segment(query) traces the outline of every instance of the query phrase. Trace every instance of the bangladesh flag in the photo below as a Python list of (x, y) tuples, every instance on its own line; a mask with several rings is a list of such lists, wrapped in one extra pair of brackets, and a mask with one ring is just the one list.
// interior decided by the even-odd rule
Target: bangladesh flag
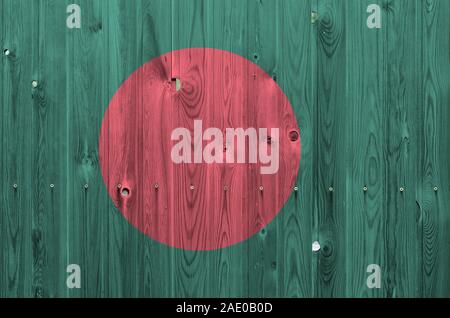
[(449, 1), (383, 0), (135, 0), (80, 0), (74, 1), (2, 0), (0, 30), (2, 57), (0, 73), (1, 134), (0, 297), (450, 297), (449, 270), (449, 146), (450, 130), (445, 123), (449, 117), (450, 79)]

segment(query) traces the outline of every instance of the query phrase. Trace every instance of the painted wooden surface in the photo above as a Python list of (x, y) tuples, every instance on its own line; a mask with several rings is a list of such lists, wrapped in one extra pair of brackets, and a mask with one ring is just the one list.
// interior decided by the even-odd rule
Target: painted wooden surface
[[(11, 53), (1, 56), (0, 83), (1, 180), (0, 205), (0, 297), (144, 296), (149, 297), (247, 297), (450, 297), (450, 127), (450, 1), (444, 0), (283, 0), (173, 1), (78, 0), (82, 13), (82, 29), (67, 29), (66, 8), (70, 1), (1, 0), (0, 44)], [(229, 248), (206, 252), (173, 249), (147, 238), (128, 223), (110, 199), (100, 173), (98, 139), (103, 115), (113, 95), (124, 80), (142, 64), (167, 52), (188, 47), (210, 47), (231, 51), (256, 63), (275, 79), (291, 102), (301, 130), (302, 158), (297, 183), (298, 187), (274, 221), (250, 239)], [(66, 265), (80, 264), (82, 271), (82, 289), (66, 288)], [(378, 3), (382, 9), (382, 29), (367, 29), (367, 5)], [(380, 264), (382, 271), (381, 289), (369, 289), (366, 285), (368, 264)], [(312, 241), (320, 241), (321, 249), (317, 253), (311, 250)], [(317, 12), (318, 18), (311, 20), (311, 12)]]

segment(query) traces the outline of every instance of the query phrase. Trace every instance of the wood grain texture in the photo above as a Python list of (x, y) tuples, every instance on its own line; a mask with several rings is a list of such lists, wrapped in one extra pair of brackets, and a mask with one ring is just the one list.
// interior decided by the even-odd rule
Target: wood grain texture
[[(420, 267), (422, 262), (421, 243), (422, 230), (420, 221), (421, 217), (419, 204), (420, 178), (418, 171), (420, 161), (421, 141), (420, 136), (423, 128), (422, 105), (416, 101), (421, 100), (423, 71), (417, 66), (422, 64), (422, 54), (416, 47), (423, 37), (421, 30), (422, 16), (422, 1), (394, 2), (387, 4), (384, 8), (387, 32), (385, 49), (387, 60), (385, 98), (386, 129), (387, 153), (387, 173), (386, 194), (387, 210), (383, 217), (385, 233), (384, 255), (386, 282), (384, 291), (387, 297), (422, 297), (422, 283)], [(399, 190), (403, 187), (404, 191)]]
[[(450, 213), (450, 130), (448, 126), (450, 95), (450, 0), (305, 0), (213, 0), (135, 0), (94, 0), (64, 1), (2, 0), (0, 30), (1, 57), (0, 70), (1, 143), (0, 166), (2, 185), (0, 196), (0, 297), (216, 297), (450, 297)], [(224, 249), (199, 252), (173, 249), (150, 239), (130, 225), (110, 200), (100, 173), (98, 139), (103, 116), (112, 97), (123, 81), (142, 64), (169, 51), (190, 47), (208, 47), (226, 50), (242, 56), (259, 65), (277, 82), (291, 102), (301, 131), (302, 157), (297, 183), (298, 187), (274, 221), (247, 241)], [(82, 29), (66, 28), (66, 5), (77, 2), (82, 10)], [(66, 265), (79, 264), (82, 270), (82, 289), (66, 288)], [(367, 5), (378, 3), (382, 9), (382, 29), (367, 29)], [(368, 289), (366, 267), (374, 262), (382, 268), (381, 289)], [(318, 252), (311, 252), (311, 243), (316, 240), (322, 245)], [(137, 171), (131, 171), (138, 183), (145, 184)], [(311, 11), (317, 12), (319, 18), (311, 23)], [(142, 118), (132, 118), (138, 129)], [(34, 80), (39, 81), (36, 89), (30, 84)]]
[[(314, 159), (313, 155), (314, 147), (314, 108), (315, 102), (313, 89), (314, 83), (312, 74), (315, 69), (312, 46), (314, 41), (310, 38), (314, 36), (310, 19), (312, 7), (311, 1), (279, 1), (277, 9), (278, 23), (275, 27), (278, 34), (278, 47), (277, 62), (273, 67), (272, 74), (287, 95), (296, 114), (301, 134), (301, 159), (299, 172), (296, 185), (298, 189), (293, 194), (276, 220), (277, 234), (276, 250), (277, 252), (275, 262), (271, 264), (274, 268), (274, 279), (278, 285), (276, 297), (312, 297), (312, 260), (311, 256), (312, 228), (312, 221), (314, 210)], [(262, 37), (264, 46), (268, 52), (270, 47), (268, 38)], [(269, 70), (266, 65), (262, 63), (262, 67)]]
[(36, 68), (36, 58), (38, 54), (38, 19), (39, 3), (31, 1), (16, 2), (12, 1), (2, 1), (2, 37), (3, 47), (10, 49), (10, 56), (2, 55), (2, 150), (2, 169), (1, 236), (2, 263), (1, 287), (0, 292), (2, 297), (30, 297), (37, 296), (33, 287), (39, 285), (40, 270), (43, 260), (39, 251), (39, 244), (33, 224), (36, 213), (36, 195), (37, 191), (35, 176), (37, 169), (35, 161), (35, 156), (38, 140), (35, 132), (38, 122), (33, 100), (31, 83), (34, 77)]
[[(448, 264), (450, 255), (448, 247), (449, 241), (449, 233), (447, 229), (449, 224), (449, 202), (448, 198), (450, 181), (448, 164), (449, 160), (449, 145), (448, 140), (450, 133), (447, 123), (449, 119), (450, 83), (448, 73), (450, 66), (450, 40), (449, 36), (450, 22), (448, 18), (450, 11), (450, 4), (445, 1), (427, 1), (422, 6), (422, 15), (423, 71), (422, 94), (423, 110), (422, 114), (423, 126), (423, 136), (422, 165), (420, 171), (422, 178), (422, 199), (421, 204), (422, 240), (423, 296), (430, 297), (448, 297), (450, 292), (448, 281), (449, 277)], [(434, 191), (433, 187), (438, 187), (438, 191)]]
[(386, 139), (385, 121), (387, 61), (386, 54), (386, 15), (382, 14), (383, 29), (379, 30), (366, 28), (367, 15), (361, 15), (370, 3), (378, 3), (382, 8), (383, 2), (360, 1), (347, 3), (345, 8), (346, 16), (346, 56), (349, 62), (346, 71), (346, 104), (349, 109), (351, 144), (348, 150), (351, 154), (348, 158), (349, 177), (347, 181), (347, 192), (348, 204), (346, 220), (346, 262), (347, 266), (346, 277), (346, 296), (370, 297), (385, 296), (385, 289), (367, 289), (366, 282), (367, 275), (366, 271), (368, 264), (379, 264), (383, 270), (385, 265), (383, 248), (386, 242), (383, 238), (386, 200), (386, 153), (385, 149)]
[(317, 34), (317, 91), (316, 138), (315, 142), (317, 163), (317, 178), (315, 192), (315, 205), (318, 221), (315, 235), (321, 246), (317, 260), (318, 264), (315, 280), (315, 296), (328, 297), (345, 295), (346, 280), (345, 253), (346, 249), (345, 238), (348, 230), (345, 223), (347, 213), (351, 210), (347, 199), (349, 166), (346, 159), (349, 153), (349, 125), (344, 124), (351, 112), (350, 108), (346, 106), (345, 91), (346, 62), (345, 47), (346, 36), (345, 23), (345, 9), (343, 2), (329, 1), (318, 1), (318, 10), (320, 17), (315, 30)]

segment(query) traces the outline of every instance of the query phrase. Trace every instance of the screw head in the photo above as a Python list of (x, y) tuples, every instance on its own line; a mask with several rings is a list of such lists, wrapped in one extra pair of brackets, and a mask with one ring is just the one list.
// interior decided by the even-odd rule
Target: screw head
[(13, 188), (16, 189), (18, 188), (18, 185), (17, 184), (13, 184)]
[(37, 88), (38, 84), (38, 81), (34, 80), (32, 82), (32, 86), (33, 88)]
[(433, 189), (436, 193), (438, 191), (438, 187), (436, 186), (435, 185)]
[(265, 190), (264, 189), (264, 188), (261, 184), (259, 187), (260, 192), (261, 191)]
[(366, 186), (364, 186), (363, 189), (364, 192), (367, 192), (368, 191), (368, 187)]
[(318, 241), (314, 241), (312, 244), (312, 251), (315, 252), (319, 251), (321, 247), (319, 242)]
[(405, 188), (404, 190), (404, 187), (400, 187), (399, 190), (400, 192), (404, 192)]

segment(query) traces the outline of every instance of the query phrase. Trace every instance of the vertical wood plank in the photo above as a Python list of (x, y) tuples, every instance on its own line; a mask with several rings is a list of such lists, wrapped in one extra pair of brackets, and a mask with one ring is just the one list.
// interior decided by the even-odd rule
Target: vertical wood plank
[[(345, 3), (345, 17), (346, 59), (347, 63), (346, 74), (346, 102), (342, 107), (348, 108), (348, 123), (343, 122), (342, 126), (350, 127), (350, 134), (348, 138), (349, 148), (345, 147), (350, 153), (348, 160), (347, 196), (348, 204), (346, 215), (346, 225), (344, 230), (346, 242), (344, 247), (346, 272), (345, 285), (345, 297), (379, 297), (385, 295), (385, 289), (369, 289), (366, 283), (369, 273), (365, 272), (369, 264), (377, 264), (383, 269), (385, 264), (384, 255), (385, 242), (383, 221), (386, 215), (386, 188), (385, 184), (386, 176), (386, 136), (385, 127), (387, 118), (385, 114), (386, 96), (386, 24), (382, 1), (352, 1)], [(370, 14), (366, 10), (370, 4), (378, 4), (381, 9), (382, 28), (378, 29), (368, 29), (367, 20)]]
[[(279, 6), (277, 1), (264, 2), (255, 0), (248, 3), (247, 20), (247, 24), (248, 36), (247, 40), (248, 50), (244, 56), (249, 60), (258, 65), (273, 77), (276, 73), (279, 61), (279, 35), (278, 31), (279, 23), (278, 14)], [(254, 297), (274, 297), (279, 293), (277, 263), (277, 250), (276, 245), (278, 233), (276, 223), (274, 222), (262, 229), (248, 241), (249, 246), (248, 255), (248, 268), (249, 296)], [(250, 80), (247, 89), (247, 94), (250, 101), (252, 95), (256, 94), (256, 90), (257, 84)], [(261, 196), (270, 196), (271, 194), (263, 191), (253, 199), (257, 202), (250, 202), (255, 205), (262, 204)], [(254, 189), (252, 192), (258, 194), (258, 180), (250, 183)], [(257, 219), (249, 221), (257, 223)], [(247, 108), (251, 108), (250, 104)]]
[[(450, 114), (448, 105), (450, 100), (450, 83), (448, 75), (450, 70), (450, 40), (449, 36), (450, 28), (449, 16), (450, 12), (450, 3), (446, 1), (429, 0), (423, 3), (423, 70), (424, 74), (423, 91), (423, 107), (424, 135), (423, 154), (421, 171), (423, 176), (422, 193), (422, 211), (421, 218), (423, 229), (422, 251), (423, 267), (423, 297), (450, 297), (450, 287), (448, 283), (450, 276), (448, 264), (450, 260), (448, 227), (450, 218), (449, 210), (450, 184), (450, 171), (448, 165), (450, 153), (449, 144), (450, 132), (448, 121)], [(438, 191), (434, 191), (433, 187), (438, 187)]]
[[(242, 242), (226, 248), (207, 253), (210, 269), (208, 275), (208, 285), (210, 285), (210, 294), (207, 296), (220, 297), (244, 297), (248, 296), (248, 242)], [(211, 12), (212, 33), (208, 39), (207, 46), (229, 51), (240, 55), (244, 55), (247, 49), (247, 24), (246, 20), (248, 9), (248, 1), (235, 1), (221, 0), (219, 1), (211, 1), (212, 5), (209, 8)], [(214, 103), (228, 103), (233, 93), (232, 89), (234, 80), (231, 78), (227, 84), (224, 80), (224, 70), (231, 65), (235, 65), (237, 60), (233, 57), (228, 61), (229, 65), (223, 65), (221, 72), (214, 72), (214, 85), (223, 85), (223, 90), (221, 96), (214, 96)], [(230, 195), (224, 194), (221, 200), (221, 207), (224, 220), (227, 220), (223, 229), (223, 233), (228, 233), (228, 221), (232, 204), (230, 201)], [(237, 184), (239, 181), (232, 177), (232, 171), (227, 171), (224, 168), (221, 173), (225, 176), (223, 179), (223, 184), (229, 184), (227, 188), (231, 189), (232, 183)]]
[[(40, 294), (46, 297), (61, 297), (67, 295), (67, 287), (64, 273), (67, 265), (66, 253), (67, 213), (67, 193), (66, 189), (67, 181), (66, 157), (67, 149), (67, 129), (66, 116), (67, 112), (66, 99), (66, 72), (62, 71), (66, 65), (66, 28), (65, 7), (62, 2), (50, 1), (40, 3), (39, 10), (39, 48), (36, 80), (40, 83), (33, 97), (36, 99), (36, 105), (41, 123), (38, 131), (39, 139), (43, 141), (38, 144), (40, 149), (39, 170), (39, 194), (42, 198), (39, 205), (40, 213), (37, 219), (38, 226), (33, 234), (33, 240), (39, 240), (34, 246), (39, 246), (43, 255), (42, 284)], [(62, 273), (56, 276), (55, 273)]]
[[(10, 54), (7, 58), (2, 52), (2, 114), (1, 118), (2, 126), (2, 153), (1, 158), (2, 164), (1, 241), (2, 257), (1, 261), (0, 296), (5, 297), (34, 297), (34, 262), (40, 253), (33, 254), (34, 248), (32, 240), (32, 224), (35, 211), (35, 197), (30, 185), (34, 183), (34, 144), (38, 141), (34, 132), (37, 123), (32, 95), (31, 83), (34, 75), (33, 69), (35, 57), (38, 53), (38, 3), (33, 1), (2, 1), (2, 47), (10, 49)], [(12, 188), (15, 183), (17, 188)]]
[[(384, 296), (391, 297), (421, 297), (422, 293), (421, 264), (422, 266), (421, 239), (422, 231), (420, 221), (420, 207), (417, 203), (420, 195), (420, 181), (419, 168), (420, 164), (421, 134), (423, 130), (423, 120), (421, 98), (423, 72), (421, 67), (422, 63), (422, 52), (416, 48), (421, 45), (423, 37), (422, 28), (422, 1), (392, 1), (383, 7), (385, 15), (385, 29), (387, 33), (387, 77), (384, 78), (387, 102), (385, 112), (386, 120), (387, 160), (388, 164), (386, 180), (387, 194), (383, 201), (387, 203), (387, 210), (384, 216), (385, 242), (383, 272)], [(404, 188), (403, 193), (399, 188)]]
[[(144, 245), (144, 251), (138, 251), (138, 255), (144, 256), (144, 286), (143, 295), (151, 297), (172, 297), (176, 294), (174, 269), (176, 264), (174, 260), (175, 250), (149, 239), (141, 234), (140, 239)], [(171, 50), (173, 43), (173, 1), (143, 1), (143, 26), (142, 49), (142, 64)], [(148, 180), (148, 182), (157, 182), (154, 180)], [(150, 165), (153, 163), (149, 162), (144, 164)], [(149, 117), (154, 114), (148, 114)]]
[(312, 297), (312, 253), (311, 249), (312, 239), (312, 219), (314, 211), (314, 190), (313, 186), (314, 170), (314, 123), (315, 101), (313, 91), (313, 72), (315, 72), (315, 62), (312, 56), (313, 52), (311, 37), (313, 36), (313, 25), (311, 21), (312, 1), (294, 1), (279, 1), (277, 14), (278, 22), (277, 34), (280, 38), (277, 50), (279, 55), (277, 64), (272, 75), (288, 97), (294, 109), (300, 129), (301, 141), (301, 156), (300, 167), (296, 185), (297, 191), (293, 190), (291, 197), (275, 220), (277, 228), (277, 257), (274, 270), (278, 272), (279, 290), (276, 296), (283, 297)]
[(318, 220), (318, 237), (321, 247), (317, 261), (317, 275), (315, 291), (315, 296), (332, 297), (345, 296), (345, 274), (346, 230), (345, 223), (349, 204), (347, 196), (349, 176), (348, 153), (349, 125), (344, 125), (351, 111), (346, 107), (345, 85), (346, 67), (346, 55), (345, 42), (346, 38), (345, 19), (346, 15), (344, 2), (338, 1), (318, 0), (318, 11), (320, 19), (317, 29), (317, 113), (317, 162), (318, 176), (316, 194), (316, 204)]
[[(174, 1), (172, 4), (172, 50), (193, 47), (204, 47), (212, 34), (212, 30), (207, 25), (211, 20), (212, 16), (210, 8), (214, 3), (210, 1), (196, 1), (186, 2)], [(173, 259), (175, 275), (174, 296), (179, 297), (198, 297), (208, 294), (208, 253), (200, 251), (195, 251), (175, 250)], [(202, 176), (206, 176), (200, 169), (189, 172), (189, 183), (200, 183), (205, 181)], [(180, 64), (175, 57), (172, 66), (173, 72), (172, 77), (180, 76)], [(191, 203), (189, 207), (184, 207), (185, 213), (199, 204), (198, 195), (196, 201)], [(179, 189), (180, 193), (184, 193), (187, 189)], [(212, 83), (206, 80), (205, 85), (209, 85)], [(201, 89), (207, 89), (204, 85)], [(191, 186), (186, 183), (186, 187)], [(190, 126), (190, 123), (185, 123)]]

